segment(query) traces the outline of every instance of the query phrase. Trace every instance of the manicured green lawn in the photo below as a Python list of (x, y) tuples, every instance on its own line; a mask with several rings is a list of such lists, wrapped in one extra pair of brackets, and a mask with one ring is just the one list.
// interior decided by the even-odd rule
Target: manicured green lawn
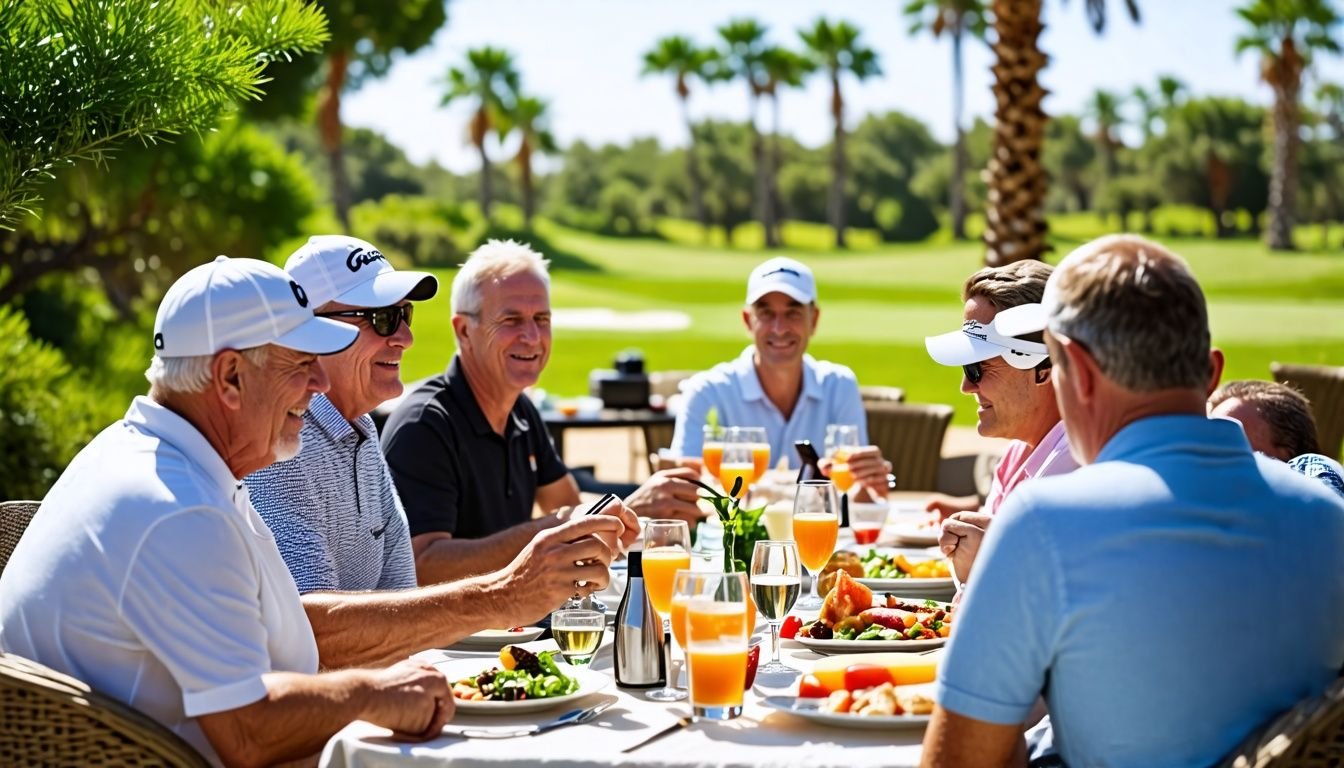
[[(539, 230), (555, 247), (584, 260), (586, 268), (558, 268), (553, 271), (552, 305), (556, 309), (602, 307), (620, 311), (672, 310), (686, 313), (692, 322), (687, 329), (668, 332), (556, 329), (551, 360), (540, 385), (561, 397), (586, 393), (589, 370), (609, 366), (617, 353), (628, 348), (641, 349), (649, 369), (702, 369), (736, 355), (749, 342), (740, 317), (748, 272), (771, 254), (764, 251), (693, 245), (695, 230), (673, 223), (679, 242), (599, 237), (542, 223)], [(960, 371), (935, 365), (923, 350), (923, 337), (960, 327), (960, 283), (981, 264), (978, 244), (874, 245), (865, 239), (853, 252), (784, 249), (808, 263), (818, 276), (822, 317), (810, 352), (852, 366), (862, 383), (903, 386), (910, 401), (951, 403), (958, 408), (957, 423), (973, 423), (971, 400), (959, 394)], [(1227, 352), (1229, 378), (1268, 378), (1271, 360), (1344, 365), (1344, 256), (1315, 254), (1271, 255), (1260, 243), (1249, 241), (1177, 240), (1166, 243), (1189, 260), (1209, 298), (1214, 341)], [(453, 353), (447, 284), (453, 271), (443, 270), (444, 290), (416, 314), (416, 346), (406, 354), (404, 375), (408, 381), (439, 371)], [(1072, 221), (1053, 261), (1100, 227)], [(808, 247), (817, 242), (816, 233), (806, 233)]]

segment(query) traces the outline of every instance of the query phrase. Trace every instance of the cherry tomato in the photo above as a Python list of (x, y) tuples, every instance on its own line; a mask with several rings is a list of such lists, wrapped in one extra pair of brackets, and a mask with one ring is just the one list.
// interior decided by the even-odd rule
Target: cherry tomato
[(808, 674), (801, 678), (798, 696), (801, 698), (823, 698), (829, 695), (818, 679), (815, 675)]
[(759, 643), (749, 648), (747, 656), (747, 666), (744, 690), (749, 690), (752, 688), (758, 669), (761, 647)]
[(789, 615), (783, 622), (780, 628), (779, 637), (786, 639), (794, 639), (802, 625), (802, 619), (795, 615)]
[(844, 685), (846, 690), (857, 691), (874, 687), (886, 683), (893, 683), (894, 681), (889, 671), (885, 668), (872, 665), (856, 664), (846, 668), (844, 675)]

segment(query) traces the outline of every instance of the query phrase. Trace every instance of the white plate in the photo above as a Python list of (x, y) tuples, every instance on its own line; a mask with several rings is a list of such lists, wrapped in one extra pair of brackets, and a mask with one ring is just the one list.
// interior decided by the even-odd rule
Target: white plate
[(860, 578), (854, 580), (858, 583), (868, 587), (875, 592), (901, 594), (950, 593), (955, 593), (955, 583), (950, 576), (940, 578)]
[(523, 643), (534, 640), (544, 632), (544, 628), (532, 626), (519, 628), (519, 632), (506, 629), (490, 629), (481, 631), (461, 639), (453, 647), (465, 649), (498, 650), (508, 645)]
[[(579, 687), (575, 693), (563, 696), (517, 701), (475, 701), (455, 699), (456, 711), (463, 714), (506, 715), (526, 713), (547, 710), (603, 690), (611, 683), (610, 677), (590, 669), (560, 664), (561, 671), (578, 681)], [(484, 660), (477, 658), (438, 662), (434, 664), (448, 679), (450, 683), (475, 675), (498, 664), (497, 660)]]
[(923, 728), (930, 720), (931, 715), (907, 715), (871, 716), (829, 712), (819, 708), (826, 700), (822, 698), (808, 699), (790, 696), (770, 696), (763, 699), (764, 706), (809, 720), (835, 726), (858, 729), (888, 730), (908, 728)]
[(946, 644), (947, 638), (938, 638), (903, 640), (848, 640), (838, 639), (821, 640), (812, 638), (796, 637), (793, 639), (810, 650), (825, 655), (887, 651), (906, 652), (920, 652), (942, 647)]

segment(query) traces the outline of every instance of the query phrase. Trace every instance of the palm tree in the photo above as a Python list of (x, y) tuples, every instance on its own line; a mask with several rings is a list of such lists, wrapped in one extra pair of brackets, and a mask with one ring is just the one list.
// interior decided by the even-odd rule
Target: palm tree
[(689, 112), (690, 79), (699, 79), (704, 82), (710, 82), (719, 56), (716, 51), (698, 46), (688, 38), (677, 34), (659, 39), (653, 49), (645, 53), (642, 75), (671, 73), (675, 76), (675, 91), (679, 99), (683, 118), (688, 132), (688, 143), (686, 153), (687, 174), (689, 179), (693, 214), (702, 227), (702, 236), (707, 234), (709, 224), (704, 201), (703, 183), (696, 155), (696, 143), (694, 126)]
[[(782, 166), (779, 141), (781, 130), (779, 91), (781, 87), (800, 87), (805, 77), (813, 71), (814, 65), (810, 59), (782, 47), (773, 46), (762, 52), (762, 68), (766, 79), (761, 92), (771, 100), (772, 119), (770, 147), (766, 172), (768, 193), (774, 210), (781, 211), (777, 183), (779, 170)], [(776, 242), (783, 242), (777, 230), (775, 237)], [(774, 223), (778, 229), (778, 216)]]
[[(992, 0), (990, 9), (997, 40), (993, 47), (996, 61), (992, 68), (995, 79), (992, 89), (996, 100), (995, 124), (990, 161), (986, 170), (988, 178), (986, 225), (987, 265), (999, 266), (1019, 259), (1040, 259), (1047, 250), (1044, 206), (1048, 181), (1041, 164), (1041, 152), (1048, 118), (1040, 105), (1045, 94), (1037, 76), (1048, 60), (1036, 44), (1043, 28), (1041, 13), (1043, 0)], [(1100, 33), (1106, 21), (1106, 0), (1086, 0), (1086, 9), (1093, 28)], [(1122, 0), (1132, 19), (1139, 20), (1136, 0)]]
[(495, 115), (495, 129), (501, 141), (508, 135), (515, 132), (521, 136), (519, 148), (515, 156), (519, 173), (525, 228), (530, 229), (535, 209), (535, 187), (532, 168), (532, 158), (535, 153), (552, 153), (558, 151), (558, 144), (548, 126), (547, 102), (534, 97), (521, 95)]
[(964, 187), (964, 178), (967, 164), (962, 113), (963, 109), (964, 79), (962, 44), (964, 36), (969, 33), (974, 38), (983, 41), (987, 27), (986, 10), (984, 0), (907, 0), (903, 13), (911, 20), (910, 35), (928, 29), (936, 38), (948, 33), (952, 42), (953, 70), (953, 115), (955, 136), (954, 140), (952, 177), (949, 189), (949, 211), (954, 239), (966, 240), (965, 221), (966, 209)]
[(834, 135), (832, 145), (832, 178), (829, 206), (831, 223), (835, 231), (837, 247), (845, 248), (845, 203), (844, 194), (846, 170), (844, 152), (844, 105), (840, 77), (847, 71), (861, 81), (869, 77), (881, 74), (876, 52), (859, 43), (859, 29), (842, 20), (833, 24), (820, 17), (810, 29), (799, 30), (799, 34), (817, 66), (828, 74), (832, 87), (831, 110), (834, 121)]
[(1158, 77), (1158, 92), (1161, 102), (1161, 108), (1164, 112), (1174, 110), (1183, 99), (1181, 98), (1189, 91), (1184, 82), (1174, 76), (1168, 75), (1163, 75)]
[(1141, 130), (1144, 144), (1154, 135), (1153, 124), (1159, 115), (1158, 103), (1150, 92), (1142, 86), (1136, 84), (1131, 91), (1130, 100), (1138, 107), (1138, 113), (1136, 121)]
[(767, 29), (754, 19), (734, 19), (717, 30), (727, 47), (722, 56), (723, 66), (718, 76), (723, 79), (740, 77), (747, 82), (749, 93), (749, 124), (751, 135), (753, 160), (755, 167), (755, 189), (754, 196), (757, 215), (764, 229), (766, 247), (780, 246), (774, 222), (775, 214), (770, 188), (763, 142), (757, 126), (759, 99), (763, 95), (766, 82), (763, 59)]
[(510, 53), (502, 49), (486, 46), (467, 51), (467, 66), (450, 68), (447, 78), (448, 89), (442, 97), (441, 105), (445, 106), (460, 98), (473, 97), (477, 100), (476, 107), (468, 127), (468, 136), (480, 155), (481, 163), (479, 196), (482, 217), (489, 221), (492, 198), (490, 160), (485, 146), (487, 138), (499, 114), (507, 110), (508, 104), (516, 95), (519, 89), (519, 76)]
[(1102, 151), (1104, 175), (1108, 178), (1114, 177), (1117, 172), (1116, 150), (1122, 145), (1113, 131), (1124, 122), (1120, 113), (1120, 99), (1114, 94), (1103, 89), (1098, 89), (1093, 94), (1087, 106), (1087, 113), (1095, 125), (1094, 139)]
[(1328, 0), (1252, 0), (1236, 11), (1250, 28), (1236, 40), (1235, 50), (1238, 54), (1253, 49), (1261, 54), (1261, 77), (1274, 91), (1272, 118), (1274, 133), (1274, 157), (1270, 182), (1267, 244), (1274, 250), (1295, 250), (1292, 233), (1297, 187), (1297, 157), (1300, 140), (1300, 94), (1303, 71), (1310, 65), (1312, 54), (1318, 51), (1338, 52), (1341, 48), (1331, 34), (1341, 19)]
[(1317, 88), (1315, 94), (1319, 109), (1324, 119), (1334, 133), (1336, 141), (1344, 141), (1344, 87), (1336, 83), (1321, 83)]

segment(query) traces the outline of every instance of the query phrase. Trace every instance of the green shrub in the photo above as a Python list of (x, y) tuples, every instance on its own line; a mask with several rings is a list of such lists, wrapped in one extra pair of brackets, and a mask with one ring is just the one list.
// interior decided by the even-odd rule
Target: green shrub
[(59, 351), (30, 337), (27, 319), (11, 307), (0, 305), (0, 499), (42, 499), (74, 455), (102, 425), (95, 423), (93, 402)]
[(398, 257), (408, 266), (427, 267), (455, 267), (466, 258), (458, 243), (460, 237), (470, 227), (470, 220), (461, 207), (425, 197), (394, 195), (375, 201), (366, 201), (351, 208), (352, 231), (355, 235), (371, 242), (394, 259)]

